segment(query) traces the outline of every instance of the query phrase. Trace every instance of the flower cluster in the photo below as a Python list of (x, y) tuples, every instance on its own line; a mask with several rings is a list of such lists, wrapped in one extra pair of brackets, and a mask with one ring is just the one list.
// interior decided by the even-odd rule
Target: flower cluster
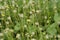
[(60, 8), (59, 4), (60, 6), (60, 1), (56, 0), (0, 0), (0, 40), (55, 40), (60, 39), (60, 30), (59, 32), (60, 28), (60, 9), (58, 8)]

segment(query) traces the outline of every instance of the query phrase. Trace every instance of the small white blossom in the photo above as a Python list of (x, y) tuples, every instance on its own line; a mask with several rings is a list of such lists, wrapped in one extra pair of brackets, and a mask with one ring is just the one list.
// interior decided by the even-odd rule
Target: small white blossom
[(35, 12), (35, 9), (32, 9), (32, 12)]
[(18, 10), (13, 10), (13, 13), (16, 13), (17, 11)]
[(34, 38), (30, 39), (33, 40), (37, 40)]
[(1, 0), (0, 0), (1, 3), (3, 1)]
[(18, 5), (15, 6), (18, 7)]
[(41, 10), (36, 10), (37, 13), (41, 12), (39, 11)]
[(26, 0), (23, 0), (24, 5), (26, 2)]
[(47, 23), (49, 23), (49, 20), (47, 20)]
[(57, 10), (54, 10), (55, 13), (57, 13)]
[(7, 5), (6, 1), (5, 3), (4, 1), (4, 5)]
[(49, 35), (44, 36), (47, 38), (45, 39), (49, 39)]
[(37, 22), (35, 22), (35, 25), (39, 25), (39, 23)]
[(36, 32), (32, 32), (32, 35), (36, 34), (34, 33)]
[(43, 4), (45, 4), (45, 1), (43, 1)]
[(15, 4), (15, 2), (16, 1), (12, 0), (12, 4)]
[(58, 38), (60, 38), (60, 35), (57, 35)]
[(24, 34), (26, 35), (30, 34), (28, 33)]
[(14, 30), (12, 29), (8, 30), (11, 32), (14, 32)]
[(0, 6), (0, 9), (5, 9), (5, 7), (4, 6)]
[(32, 11), (30, 11), (30, 14), (32, 14)]
[(4, 29), (8, 31), (10, 29), (8, 28)]
[(39, 30), (43, 30), (40, 26)]
[(17, 34), (16, 37), (17, 38), (19, 39), (20, 38), (20, 34)]
[(30, 37), (29, 33), (24, 34), (28, 37)]
[(3, 36), (3, 33), (0, 33), (0, 36)]
[(47, 19), (47, 16), (43, 17), (46, 19)]
[(10, 15), (9, 17), (7, 17), (8, 20), (12, 20), (11, 19)]
[(10, 28), (6, 28), (4, 31), (4, 33), (8, 33), (9, 29)]
[(29, 3), (30, 4), (32, 4), (32, 0), (30, 0)]
[(23, 19), (24, 15), (22, 14), (18, 14), (20, 18), (21, 16)]
[(9, 24), (9, 21), (6, 21), (6, 24)]
[(25, 29), (27, 26), (28, 25), (24, 25)]
[(5, 40), (3, 38), (1, 39), (0, 40)]
[(34, 32), (32, 32), (31, 35), (32, 36), (36, 33)]
[(60, 24), (60, 21), (57, 23)]
[(47, 33), (43, 32), (44, 35)]
[(31, 22), (31, 20), (29, 19), (27, 19), (27, 22)]

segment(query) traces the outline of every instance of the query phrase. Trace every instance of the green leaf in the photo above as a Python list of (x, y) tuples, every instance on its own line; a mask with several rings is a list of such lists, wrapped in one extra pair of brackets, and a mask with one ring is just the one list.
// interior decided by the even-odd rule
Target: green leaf
[(17, 23), (14, 28), (15, 32), (16, 31), (20, 30), (20, 25), (21, 24)]
[(60, 15), (59, 17), (58, 13), (55, 13), (54, 18), (55, 22), (59, 22), (60, 20)]
[(29, 29), (28, 28), (30, 35), (31, 33), (37, 31), (35, 30), (37, 29), (32, 26), (30, 26)]
[(54, 23), (47, 28), (47, 33), (51, 35), (55, 35), (57, 33), (56, 26), (58, 26)]

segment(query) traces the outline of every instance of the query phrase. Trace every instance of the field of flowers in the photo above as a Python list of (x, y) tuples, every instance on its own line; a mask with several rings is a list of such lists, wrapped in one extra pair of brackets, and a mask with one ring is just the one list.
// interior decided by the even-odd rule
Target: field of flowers
[(0, 40), (60, 40), (60, 0), (0, 0)]

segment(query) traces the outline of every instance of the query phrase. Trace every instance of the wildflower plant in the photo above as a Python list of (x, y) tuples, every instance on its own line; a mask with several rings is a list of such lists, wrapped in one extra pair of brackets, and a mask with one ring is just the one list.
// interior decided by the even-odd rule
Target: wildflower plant
[(60, 40), (60, 5), (59, 7), (60, 3), (60, 0), (0, 0), (0, 40)]

